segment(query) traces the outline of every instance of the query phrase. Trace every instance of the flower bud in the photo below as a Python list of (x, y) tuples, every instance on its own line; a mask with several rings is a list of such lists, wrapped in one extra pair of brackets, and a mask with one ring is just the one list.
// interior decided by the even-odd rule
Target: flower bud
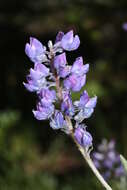
[(80, 43), (80, 41), (78, 35), (75, 35), (75, 38), (73, 35), (73, 30), (70, 31), (63, 36), (61, 41), (61, 45), (64, 50), (71, 51), (75, 50), (79, 47)]
[(54, 118), (51, 119), (50, 123), (50, 127), (54, 129), (58, 129), (63, 128), (66, 124), (66, 123), (62, 114), (62, 113), (56, 110), (55, 113)]
[(75, 129), (74, 136), (76, 140), (81, 146), (85, 148), (90, 148), (88, 147), (92, 146), (92, 137), (90, 133), (86, 131), (86, 128), (84, 127), (81, 126), (83, 125), (80, 125)]

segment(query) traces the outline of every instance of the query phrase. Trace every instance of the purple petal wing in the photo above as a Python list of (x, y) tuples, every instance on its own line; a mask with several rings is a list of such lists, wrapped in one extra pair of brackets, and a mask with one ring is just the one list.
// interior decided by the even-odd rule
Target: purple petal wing
[(96, 106), (97, 100), (97, 96), (94, 97), (89, 99), (89, 100), (86, 105), (87, 108), (94, 108)]

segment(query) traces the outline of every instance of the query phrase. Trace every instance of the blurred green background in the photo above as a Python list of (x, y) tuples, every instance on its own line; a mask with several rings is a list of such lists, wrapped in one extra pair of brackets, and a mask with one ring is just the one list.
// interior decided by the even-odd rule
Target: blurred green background
[[(69, 62), (72, 63), (75, 58), (82, 55), (86, 63), (90, 63), (90, 70), (87, 76), (87, 81), (86, 88), (90, 95), (98, 95), (98, 103), (93, 116), (89, 119), (86, 122), (94, 139), (94, 148), (104, 138), (111, 139), (115, 139), (117, 150), (127, 158), (127, 78), (127, 32), (122, 27), (123, 23), (127, 21), (127, 0), (118, 1), (112, 0), (32, 0), (24, 0), (20, 1), (16, 0), (0, 0), (0, 88), (0, 176), (0, 190), (55, 190), (59, 189), (64, 190), (91, 190), (102, 189), (101, 185), (98, 183), (90, 170), (84, 162), (75, 146), (69, 137), (61, 132), (50, 129), (48, 122), (39, 122), (33, 118), (32, 110), (36, 104), (36, 96), (26, 91), (23, 84), (26, 79), (29, 69), (33, 65), (27, 57), (24, 52), (25, 43), (29, 41), (30, 36), (36, 37), (45, 44), (49, 40), (54, 40), (57, 32), (60, 30), (66, 32), (72, 29), (80, 36), (81, 44), (78, 50), (73, 52), (68, 55)], [(118, 184), (111, 184), (117, 189), (127, 190), (118, 181)]]

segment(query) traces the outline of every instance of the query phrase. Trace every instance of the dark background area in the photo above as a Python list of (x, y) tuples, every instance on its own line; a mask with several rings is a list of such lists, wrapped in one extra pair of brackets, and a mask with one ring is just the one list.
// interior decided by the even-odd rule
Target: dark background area
[(28, 42), (30, 36), (38, 38), (45, 46), (48, 40), (55, 40), (56, 33), (60, 30), (66, 32), (72, 29), (80, 36), (81, 43), (79, 49), (74, 52), (68, 53), (68, 59), (71, 64), (76, 57), (82, 55), (86, 63), (90, 63), (90, 70), (87, 76), (87, 81), (86, 88), (91, 96), (98, 95), (98, 101), (95, 112), (91, 118), (86, 121), (90, 131), (94, 139), (94, 147), (96, 150), (96, 146), (104, 138), (110, 140), (115, 138), (117, 151), (121, 153), (127, 158), (127, 101), (127, 32), (123, 28), (123, 23), (127, 22), (127, 0), (118, 1), (112, 0), (46, 0), (25, 0), (20, 1), (16, 0), (0, 0), (0, 92), (0, 172), (0, 190), (7, 190), (33, 189), (42, 190), (55, 190), (60, 189), (64, 190), (79, 189), (97, 189), (101, 188), (90, 170), (85, 164), (78, 151), (70, 138), (61, 132), (50, 129), (48, 121), (40, 122), (34, 119), (32, 111), (36, 104), (36, 96), (26, 91), (23, 85), (29, 70), (33, 65), (25, 54), (24, 49), (26, 42)]

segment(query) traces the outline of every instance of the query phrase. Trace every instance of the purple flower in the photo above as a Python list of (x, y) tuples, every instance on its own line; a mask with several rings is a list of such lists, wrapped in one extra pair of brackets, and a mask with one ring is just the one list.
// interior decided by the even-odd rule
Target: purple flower
[(55, 43), (60, 42), (61, 41), (63, 36), (64, 36), (64, 34), (61, 30), (60, 33), (59, 31), (56, 37)]
[(61, 67), (59, 68), (59, 72), (58, 72), (60, 77), (63, 78), (67, 77), (70, 73), (71, 69), (71, 66), (64, 66), (66, 67)]
[(76, 74), (80, 76), (84, 75), (85, 74), (89, 71), (89, 64), (87, 64), (83, 65), (83, 58), (81, 57), (77, 57), (79, 58), (76, 58), (75, 62), (73, 64), (71, 69), (71, 73)]
[(47, 77), (49, 74), (49, 68), (47, 68), (44, 64), (36, 63), (34, 66), (34, 70), (40, 72), (42, 73), (40, 74), (44, 77)]
[(111, 169), (112, 168), (114, 163), (109, 159), (105, 159), (103, 162), (103, 166), (107, 168), (107, 169)]
[(112, 139), (108, 144), (108, 148), (111, 152), (112, 149), (114, 152), (115, 146), (115, 140)]
[(118, 159), (116, 153), (115, 154), (114, 150), (109, 150), (109, 152), (107, 154), (108, 159), (109, 159), (113, 162), (115, 163)]
[(125, 175), (125, 171), (122, 165), (120, 165), (120, 166), (116, 168), (115, 173), (116, 178), (118, 178)]
[(79, 47), (80, 43), (80, 41), (78, 35), (75, 35), (75, 38), (73, 35), (73, 30), (70, 31), (63, 36), (61, 41), (61, 45), (64, 50), (70, 51), (75, 50)]
[(73, 65), (70, 69), (70, 71), (71, 75), (66, 79), (64, 81), (64, 85), (66, 89), (71, 90), (77, 92), (75, 91), (80, 91), (83, 86), (85, 85), (86, 79), (86, 73), (88, 72), (89, 68), (89, 64), (83, 65), (83, 61), (82, 57), (78, 57), (80, 58), (77, 58)]
[(66, 115), (73, 116), (74, 114), (74, 109), (71, 98), (69, 92), (65, 91), (67, 92), (63, 93), (63, 102), (61, 104), (61, 110), (63, 113), (64, 111)]
[(80, 125), (75, 129), (74, 136), (75, 138), (78, 143), (82, 146), (86, 148), (90, 148), (88, 147), (92, 146), (92, 139), (93, 141), (91, 134), (85, 130), (87, 129), (81, 125)]
[(40, 101), (42, 105), (46, 107), (50, 106), (54, 101), (55, 103), (56, 98), (56, 94), (55, 90), (43, 89), (42, 89), (39, 94)]
[(101, 167), (100, 163), (96, 160), (93, 160), (94, 164), (96, 167), (96, 168), (100, 169), (98, 168), (102, 168)]
[[(97, 97), (90, 98), (85, 90), (79, 99), (81, 100), (73, 102), (71, 96), (71, 91), (76, 92), (80, 91), (86, 82), (86, 74), (89, 69), (89, 64), (83, 64), (83, 58), (81, 57), (76, 58), (72, 66), (68, 64), (65, 51), (69, 51), (76, 50), (80, 44), (80, 40), (78, 35), (74, 35), (73, 29), (65, 34), (61, 31), (57, 34), (56, 39), (54, 44), (50, 39), (47, 44), (47, 50), (40, 41), (35, 38), (30, 37), (30, 43), (27, 43), (25, 47), (25, 52), (32, 62), (34, 62), (34, 68), (31, 68), (29, 73), (27, 77), (27, 82), (23, 83), (27, 90), (31, 92), (35, 92), (39, 100), (36, 109), (32, 111), (36, 119), (40, 120), (44, 120), (49, 119), (51, 128), (56, 129), (60, 129), (68, 134), (72, 133), (74, 128), (77, 141), (84, 147), (88, 147), (92, 145), (92, 137), (80, 123), (86, 118), (90, 117), (94, 110), (95, 104), (96, 106)], [(78, 124), (78, 128), (76, 130), (69, 122), (69, 118), (76, 127)]]
[(75, 120), (80, 123), (85, 119), (89, 118), (92, 114), (94, 111), (93, 109), (89, 109), (83, 108), (85, 109), (81, 109), (78, 114), (74, 117)]
[(89, 98), (88, 93), (85, 91), (84, 91), (81, 96), (79, 101), (75, 101), (74, 104), (74, 105), (78, 108), (79, 112), (75, 117), (75, 120), (79, 122), (81, 122), (85, 119), (90, 117), (94, 111), (94, 109), (96, 105), (97, 101), (97, 97), (96, 96), (92, 98)]
[(64, 78), (69, 75), (71, 70), (71, 66), (66, 66), (67, 60), (66, 59), (66, 55), (67, 54), (63, 53), (59, 55), (54, 58), (54, 66), (57, 71), (57, 74), (62, 78)]
[(46, 60), (45, 49), (45, 48), (40, 41), (39, 42), (36, 38), (30, 37), (30, 45), (28, 42), (25, 47), (25, 52), (29, 58), (30, 58), (32, 62), (37, 63), (35, 62), (40, 63), (41, 63)]
[(85, 147), (93, 146), (92, 145), (92, 141), (93, 139), (90, 133), (86, 131), (85, 132), (83, 138), (83, 143)]
[(104, 155), (103, 154), (98, 152), (94, 152), (93, 154), (94, 158), (100, 161), (102, 161), (104, 159)]
[(50, 123), (50, 127), (54, 129), (59, 129), (65, 127), (66, 123), (63, 117), (62, 113), (56, 110), (55, 113), (54, 117), (52, 118), (51, 119)]
[(37, 110), (35, 110), (37, 111), (33, 110), (33, 113), (36, 119), (39, 120), (45, 120), (50, 118), (54, 112), (54, 105), (51, 104), (49, 107), (45, 107), (40, 104), (42, 103), (38, 103), (37, 106)]
[(111, 177), (111, 171), (108, 171), (108, 170), (104, 172), (103, 171), (102, 175), (106, 181), (107, 180)]
[(125, 24), (124, 22), (122, 26), (125, 31), (127, 31), (127, 22), (125, 22)]
[(96, 96), (92, 98), (89, 97), (87, 91), (84, 91), (81, 96), (80, 98), (79, 105), (77, 105), (81, 108), (85, 107), (83, 106), (90, 108), (94, 108), (96, 105), (97, 101), (97, 97)]
[(82, 57), (80, 57), (76, 59), (74, 63), (70, 69), (70, 73), (71, 73), (68, 78), (67, 77), (64, 81), (64, 86), (67, 90), (71, 90), (75, 92), (80, 91), (83, 86), (85, 85), (86, 79), (86, 73), (88, 72), (89, 68), (89, 64), (83, 65), (83, 61)]
[[(118, 178), (119, 176), (119, 178), (124, 175), (125, 175), (123, 167), (121, 163), (119, 154), (116, 152), (115, 147), (115, 141), (113, 140), (111, 140), (108, 144), (107, 140), (104, 139), (100, 145), (98, 146), (97, 151), (92, 154), (93, 160), (95, 164), (97, 163), (96, 167), (102, 171), (102, 176), (103, 174), (104, 178), (109, 179), (112, 175), (112, 178), (116, 178), (116, 177)], [(111, 175), (108, 175), (109, 174)]]
[(31, 68), (30, 70), (30, 74), (27, 77), (27, 82), (29, 83), (23, 83), (27, 90), (31, 91), (29, 92), (39, 91), (43, 88), (47, 86), (47, 82), (45, 78), (45, 77), (49, 75), (49, 69), (45, 66), (42, 64), (38, 63), (34, 65), (34, 69)]
[(28, 91), (33, 92), (37, 91), (37, 92), (41, 90), (41, 88), (43, 88), (47, 86), (46, 83), (47, 85), (46, 80), (45, 78), (41, 78), (37, 80), (33, 80), (30, 75), (28, 75), (27, 80), (28, 83), (23, 83), (24, 85)]
[(67, 54), (63, 53), (59, 55), (54, 58), (54, 67), (55, 67), (58, 72), (60, 68), (61, 67), (65, 67), (67, 61), (66, 60), (66, 55)]
[(75, 74), (71, 74), (69, 77), (64, 80), (64, 86), (67, 90), (71, 90), (75, 92), (80, 91), (83, 86), (85, 85), (86, 79), (86, 75), (80, 76), (79, 76)]

